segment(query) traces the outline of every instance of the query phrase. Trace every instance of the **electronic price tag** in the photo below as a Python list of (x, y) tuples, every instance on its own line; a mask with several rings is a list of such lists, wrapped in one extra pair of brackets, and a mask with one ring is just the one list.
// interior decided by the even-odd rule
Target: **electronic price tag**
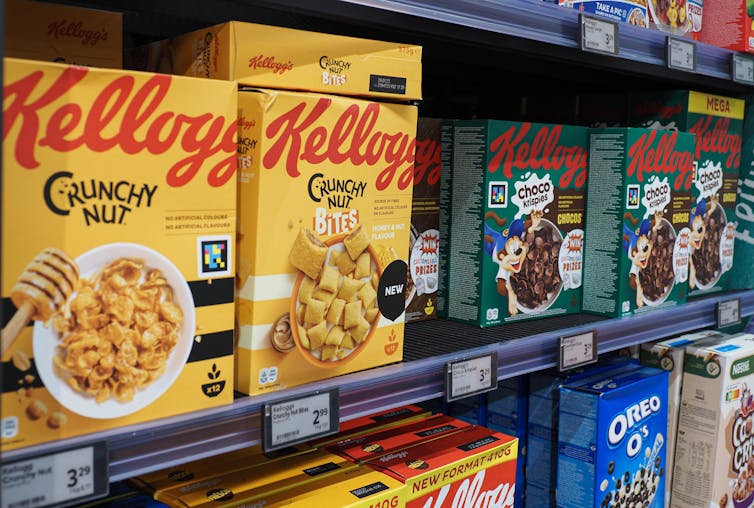
[(497, 352), (488, 354), (466, 359), (446, 363), (445, 400), (450, 402), (474, 395), (497, 389), (498, 380), (497, 375)]
[(696, 46), (693, 42), (672, 37), (667, 37), (666, 41), (667, 61), (668, 68), (692, 72), (696, 71)]
[(618, 24), (610, 20), (589, 16), (583, 13), (579, 13), (579, 39), (581, 50), (613, 55), (617, 55), (619, 51), (618, 44)]
[(754, 85), (754, 59), (737, 53), (733, 53), (732, 58), (732, 79), (733, 81), (745, 84)]
[(718, 302), (716, 308), (716, 315), (717, 327), (720, 328), (738, 324), (741, 322), (740, 309), (740, 298), (735, 298)]
[(321, 391), (264, 404), (262, 410), (262, 442), (264, 451), (269, 452), (317, 438), (337, 433), (339, 429), (339, 392), (337, 387), (326, 391)]
[(560, 372), (577, 367), (597, 362), (598, 357), (597, 352), (597, 343), (596, 332), (593, 330), (586, 332), (573, 335), (560, 337), (559, 354), (559, 368)]

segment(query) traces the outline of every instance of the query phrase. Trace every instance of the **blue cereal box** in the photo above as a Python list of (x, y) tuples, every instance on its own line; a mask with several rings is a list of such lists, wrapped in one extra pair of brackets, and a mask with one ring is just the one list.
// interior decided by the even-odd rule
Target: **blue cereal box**
[(602, 508), (606, 506), (641, 506), (645, 508), (663, 508), (666, 463), (668, 372), (653, 367), (637, 366), (637, 368), (610, 372), (600, 379), (590, 379), (560, 386), (558, 438), (557, 503), (558, 508)]

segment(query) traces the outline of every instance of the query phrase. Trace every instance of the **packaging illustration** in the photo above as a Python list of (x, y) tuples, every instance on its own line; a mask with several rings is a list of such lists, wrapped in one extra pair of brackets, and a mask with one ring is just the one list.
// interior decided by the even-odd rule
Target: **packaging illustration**
[(250, 394), (279, 389), (397, 361), (402, 359), (410, 220), (417, 114), (417, 107), (310, 93), (263, 90), (239, 91), (239, 170), (238, 315), (237, 390)]
[(660, 508), (665, 506), (665, 465), (666, 461), (668, 373), (660, 369), (638, 366), (633, 369), (610, 372), (600, 379), (591, 378), (560, 387), (558, 438), (557, 506), (561, 508), (576, 508), (614, 506), (644, 506), (648, 508)]
[(687, 131), (696, 136), (695, 163), (692, 190), (694, 201), (691, 206), (688, 226), (690, 231), (689, 298), (726, 290), (730, 287), (730, 271), (734, 259), (735, 213), (737, 186), (741, 159), (744, 107), (744, 100), (683, 90), (659, 93), (632, 94), (630, 98), (631, 124), (656, 129)]
[(588, 181), (586, 235), (600, 240), (586, 243), (583, 311), (614, 317), (680, 304), (686, 301), (688, 283), (691, 234), (689, 227), (690, 210), (694, 207), (692, 191), (694, 152), (694, 136), (690, 133), (633, 128), (593, 129), (590, 138), (590, 174), (596, 175)]
[(434, 319), (437, 315), (437, 298), (439, 279), (439, 246), (441, 241), (439, 229), (439, 213), (442, 141), (441, 135), (443, 119), (419, 117), (417, 127), (417, 135), (413, 197), (411, 217), (410, 246), (408, 261), (408, 275), (406, 293), (406, 322)]
[(574, 126), (493, 120), (459, 120), (454, 123), (452, 210), (449, 241), (448, 318), (485, 327), (516, 320), (579, 312), (581, 308), (583, 230), (587, 171), (587, 128)]
[(5, 4), (5, 43), (4, 54), (8, 57), (41, 60), (60, 63), (120, 69), (122, 65), (123, 57), (122, 14), (118, 12), (70, 6), (52, 2), (44, 2), (32, 0), (7, 0)]
[(736, 334), (713, 345), (687, 345), (684, 363), (683, 385), (679, 415), (671, 503), (672, 508), (704, 507), (741, 508), (754, 506), (754, 467), (752, 419), (754, 419), (754, 398), (751, 391), (754, 384), (754, 337), (750, 334)]
[(615, 21), (628, 23), (636, 26), (645, 28), (649, 26), (647, 3), (639, 1), (623, 0), (610, 0), (606, 2), (595, 0), (556, 0), (557, 4), (576, 9), (582, 12), (593, 14)]
[(4, 62), (4, 88), (2, 294), (7, 309), (2, 338), (2, 449), (7, 450), (229, 403), (233, 400), (233, 295), (236, 206), (236, 94), (233, 82), (207, 82), (189, 78), (64, 65), (6, 58)]
[(191, 76), (235, 80), (241, 85), (402, 101), (421, 100), (421, 46), (396, 43), (244, 22), (231, 21), (154, 43), (137, 49), (132, 56), (131, 65), (135, 68)]

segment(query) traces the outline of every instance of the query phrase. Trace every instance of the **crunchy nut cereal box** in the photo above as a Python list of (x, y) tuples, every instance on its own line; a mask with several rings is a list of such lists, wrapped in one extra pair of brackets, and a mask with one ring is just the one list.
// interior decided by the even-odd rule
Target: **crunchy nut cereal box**
[(6, 58), (4, 64), (2, 211), (2, 295), (6, 309), (2, 340), (2, 450), (8, 450), (229, 403), (233, 400), (234, 253), (236, 214), (236, 84), (229, 82), (56, 64)]
[(4, 54), (8, 57), (52, 61), (71, 64), (113, 68), (121, 68), (123, 51), (122, 36), (122, 13), (30, 0), (6, 0), (5, 5), (5, 43)]
[(513, 508), (516, 485), (516, 461), (518, 453), (518, 442), (517, 438), (479, 426), (471, 426), (459, 432), (385, 455), (367, 462), (367, 465), (405, 483), (407, 488), (407, 508), (475, 507), (480, 506)]
[(251, 395), (399, 361), (402, 357), (407, 264), (417, 113), (417, 107), (320, 94), (253, 89), (239, 91), (239, 162), (238, 333), (236, 389)]
[(587, 187), (585, 263), (582, 311), (614, 317), (623, 316), (686, 302), (688, 284), (690, 232), (689, 227), (689, 211), (692, 207), (692, 186), (694, 157), (694, 135), (689, 133), (636, 128), (593, 129), (590, 136), (589, 178)]
[(517, 320), (580, 312), (581, 305), (582, 252), (587, 163), (587, 128), (576, 126), (495, 120), (456, 120), (454, 124), (452, 183), (452, 216), (448, 246), (448, 318), (485, 327)]
[(688, 225), (690, 237), (689, 286), (688, 297), (694, 297), (730, 289), (730, 273), (734, 257), (735, 211), (741, 154), (745, 100), (719, 96), (685, 90), (656, 93), (635, 93), (630, 95), (630, 108), (631, 124), (656, 129), (686, 131), (696, 135), (696, 145), (692, 191), (694, 199), (688, 211)]
[(421, 46), (343, 36), (325, 33), (235, 21), (230, 21), (165, 40), (140, 48), (134, 56), (134, 66), (148, 70), (203, 77), (235, 80), (242, 85), (404, 101), (421, 99)]
[(729, 508), (747, 508), (754, 505), (754, 432), (751, 427), (754, 416), (754, 398), (751, 391), (754, 384), (754, 337), (750, 334), (736, 334), (711, 346), (707, 344), (701, 346), (691, 345), (686, 348), (676, 444), (675, 463), (670, 504), (672, 508), (710, 507)]

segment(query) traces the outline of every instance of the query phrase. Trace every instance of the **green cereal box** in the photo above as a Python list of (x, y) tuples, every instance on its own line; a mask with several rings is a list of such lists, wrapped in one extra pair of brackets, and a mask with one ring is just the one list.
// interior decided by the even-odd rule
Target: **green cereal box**
[(733, 264), (735, 232), (735, 210), (741, 154), (745, 100), (684, 90), (664, 92), (648, 92), (632, 94), (630, 100), (631, 125), (660, 129), (686, 131), (696, 135), (696, 147), (692, 191), (694, 199), (689, 211), (690, 249), (689, 298), (731, 289), (730, 272)]
[(518, 320), (581, 312), (582, 252), (587, 160), (587, 128), (558, 124), (546, 124), (497, 120), (459, 120), (454, 123), (451, 203), (452, 213), (448, 250), (448, 318), (485, 327)]
[(584, 253), (583, 311), (613, 317), (629, 315), (685, 302), (688, 289), (690, 246), (689, 211), (692, 207), (692, 184), (694, 164), (694, 135), (690, 133), (637, 128), (592, 129), (590, 136), (589, 178), (587, 186), (586, 241)]

